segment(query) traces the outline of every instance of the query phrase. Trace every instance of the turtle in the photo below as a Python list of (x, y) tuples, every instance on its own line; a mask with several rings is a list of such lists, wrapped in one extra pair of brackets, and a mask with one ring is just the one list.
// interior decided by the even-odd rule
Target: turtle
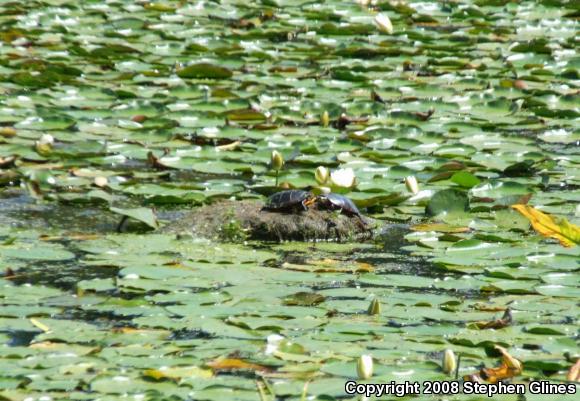
[(302, 190), (283, 190), (285, 191), (278, 192), (270, 196), (262, 210), (278, 212), (291, 212), (304, 210), (308, 210), (308, 206), (314, 202), (316, 198), (311, 192)]
[(352, 200), (342, 195), (337, 194), (333, 193), (329, 193), (317, 196), (317, 202), (323, 209), (334, 210), (340, 210), (344, 214), (350, 216), (356, 216), (362, 219), (362, 215)]

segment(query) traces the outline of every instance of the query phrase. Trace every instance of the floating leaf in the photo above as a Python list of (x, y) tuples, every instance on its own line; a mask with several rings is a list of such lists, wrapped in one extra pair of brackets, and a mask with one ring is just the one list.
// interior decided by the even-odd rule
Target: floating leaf
[(571, 247), (580, 244), (580, 227), (577, 226), (569, 222), (564, 218), (558, 219), (535, 208), (527, 205), (512, 205), (513, 208), (530, 220), (533, 227), (537, 232), (546, 237), (557, 239), (564, 247)]
[(230, 121), (239, 122), (243, 122), (247, 123), (250, 122), (255, 123), (267, 121), (267, 117), (263, 113), (249, 109), (241, 109), (239, 110), (234, 110), (230, 111), (225, 114), (226, 118)]
[(111, 207), (110, 210), (115, 213), (134, 219), (143, 223), (154, 229), (159, 228), (159, 223), (155, 214), (153, 210), (149, 208), (140, 208), (126, 209)]
[(435, 216), (457, 212), (463, 213), (469, 210), (469, 200), (467, 194), (464, 192), (453, 189), (445, 189), (434, 194), (427, 205), (425, 212), (428, 216)]
[(270, 368), (256, 364), (247, 362), (240, 359), (224, 358), (222, 359), (217, 359), (213, 361), (207, 363), (207, 365), (215, 371), (224, 370), (240, 370), (263, 371), (268, 371)]
[(213, 375), (212, 371), (208, 369), (203, 369), (196, 366), (187, 367), (185, 366), (180, 366), (178, 367), (166, 367), (159, 369), (148, 369), (143, 372), (143, 376), (151, 378), (157, 380), (168, 379), (177, 380), (193, 378), (203, 379), (207, 379), (212, 377)]
[(410, 227), (411, 231), (427, 232), (432, 231), (444, 233), (462, 233), (469, 232), (471, 228), (467, 227), (455, 226), (447, 224), (441, 223), (427, 223), (423, 224), (417, 224)]
[(288, 305), (313, 306), (324, 302), (325, 297), (321, 294), (310, 292), (300, 292), (288, 295), (284, 299), (284, 304)]
[(206, 63), (199, 63), (197, 64), (190, 65), (177, 71), (177, 75), (182, 78), (191, 79), (227, 79), (233, 76), (232, 71), (224, 67), (218, 66), (212, 64)]
[(450, 180), (464, 188), (471, 188), (479, 184), (481, 181), (476, 177), (472, 174), (466, 171), (461, 171), (454, 173)]

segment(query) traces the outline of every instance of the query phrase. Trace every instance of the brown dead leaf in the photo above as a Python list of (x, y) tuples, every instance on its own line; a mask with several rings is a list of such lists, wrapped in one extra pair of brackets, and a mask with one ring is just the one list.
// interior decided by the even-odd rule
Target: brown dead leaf
[(476, 327), (481, 330), (490, 329), (500, 329), (508, 326), (513, 323), (513, 317), (511, 311), (508, 307), (503, 314), (502, 318), (489, 321), (479, 321), (472, 324)]
[(502, 355), (502, 361), (499, 367), (491, 368), (483, 368), (476, 374), (469, 375), (462, 377), (466, 381), (472, 381), (479, 382), (484, 381), (490, 383), (494, 383), (520, 375), (523, 370), (523, 366), (522, 362), (510, 355), (505, 348), (498, 346), (494, 346)]
[(143, 115), (136, 115), (131, 118), (131, 119), (133, 122), (142, 123), (147, 119), (147, 116)]
[(575, 364), (571, 367), (567, 374), (567, 380), (571, 381), (580, 382), (580, 359), (578, 359)]

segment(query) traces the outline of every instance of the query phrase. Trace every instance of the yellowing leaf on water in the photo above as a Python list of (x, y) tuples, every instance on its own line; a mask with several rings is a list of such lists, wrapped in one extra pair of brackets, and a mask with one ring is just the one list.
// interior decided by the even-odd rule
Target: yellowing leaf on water
[(411, 230), (421, 232), (427, 232), (432, 231), (444, 233), (461, 233), (470, 231), (470, 227), (459, 226), (455, 226), (443, 223), (427, 223), (423, 224), (417, 224), (410, 227)]
[(45, 332), (49, 332), (50, 330), (50, 328), (46, 325), (34, 318), (30, 318), (29, 320), (31, 324), (32, 324), (36, 327)]
[(321, 267), (325, 269), (331, 269), (327, 271), (335, 271), (354, 270), (358, 272), (369, 272), (374, 270), (370, 264), (362, 262), (342, 261), (336, 259), (326, 258), (316, 260), (308, 260), (307, 262), (312, 265)]
[(570, 223), (565, 218), (558, 219), (548, 214), (542, 212), (530, 206), (518, 204), (510, 206), (528, 219), (531, 223), (534, 229), (543, 236), (557, 239), (564, 247), (571, 247), (580, 244), (580, 227)]
[(55, 343), (50, 341), (43, 341), (41, 342), (36, 343), (32, 343), (28, 346), (31, 348), (38, 349), (54, 349), (58, 347), (58, 346), (63, 344), (59, 343)]
[(225, 359), (217, 359), (211, 362), (207, 363), (207, 366), (213, 369), (214, 371), (219, 370), (243, 370), (262, 371), (266, 371), (270, 370), (269, 368), (264, 366), (252, 363), (246, 362), (240, 359), (223, 358)]
[(227, 144), (216, 146), (216, 150), (221, 151), (230, 151), (235, 150), (241, 146), (242, 142), (238, 140)]
[(473, 306), (475, 310), (489, 312), (499, 312), (506, 311), (507, 308), (504, 306), (500, 306), (486, 305), (481, 303), (477, 303)]
[(169, 335), (171, 331), (159, 329), (140, 329), (129, 327), (117, 327), (112, 329), (112, 332), (117, 334), (140, 335), (158, 336), (159, 338), (163, 338)]
[(168, 379), (174, 380), (178, 380), (186, 378), (211, 378), (213, 374), (212, 370), (208, 369), (204, 369), (196, 366), (190, 366), (188, 367), (172, 367), (157, 369), (148, 369), (143, 372), (143, 376), (157, 380)]
[(80, 241), (98, 239), (100, 235), (94, 234), (80, 234), (58, 235), (51, 235), (43, 234), (39, 236), (39, 240), (44, 241), (53, 241), (72, 240), (76, 240)]
[(0, 136), (6, 137), (10, 137), (15, 136), (17, 132), (16, 131), (13, 127), (0, 127)]
[(82, 356), (86, 355), (93, 354), (102, 350), (102, 348), (98, 346), (88, 346), (76, 344), (71, 344), (59, 342), (45, 341), (39, 342), (34, 342), (29, 345), (29, 348), (33, 349), (49, 351), (54, 352), (73, 353), (78, 356)]
[(373, 266), (367, 263), (361, 262), (343, 261), (327, 258), (314, 260), (307, 260), (305, 264), (286, 263), (281, 264), (284, 269), (291, 270), (308, 272), (325, 273), (342, 272), (347, 273), (370, 272), (374, 271)]

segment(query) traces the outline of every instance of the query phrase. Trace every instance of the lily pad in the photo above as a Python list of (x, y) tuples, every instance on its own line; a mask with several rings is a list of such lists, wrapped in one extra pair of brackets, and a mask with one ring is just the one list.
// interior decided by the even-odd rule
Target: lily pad
[(232, 71), (224, 67), (219, 66), (207, 63), (199, 63), (190, 65), (177, 71), (177, 75), (182, 78), (195, 79), (227, 79), (233, 76)]

